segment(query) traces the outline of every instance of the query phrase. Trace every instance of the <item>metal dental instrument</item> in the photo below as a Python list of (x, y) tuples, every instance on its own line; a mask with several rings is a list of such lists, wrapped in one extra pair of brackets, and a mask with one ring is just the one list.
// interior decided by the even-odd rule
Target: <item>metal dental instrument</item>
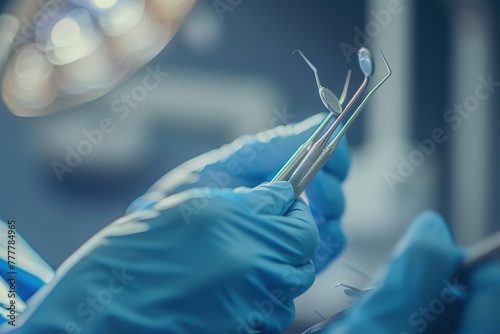
[[(272, 181), (289, 181), (293, 187), (297, 199), (317, 173), (318, 173), (333, 153), (343, 136), (351, 126), (370, 98), (390, 76), (392, 73), (385, 57), (381, 50), (380, 51), (388, 72), (387, 74), (365, 97), (336, 135), (333, 140), (329, 143), (330, 139), (366, 88), (370, 78), (374, 72), (374, 61), (369, 50), (365, 48), (361, 48), (358, 53), (358, 59), (360, 68), (364, 75), (364, 80), (344, 109), (342, 109), (340, 101), (335, 102), (336, 98), (334, 94), (326, 88), (321, 86), (316, 69), (300, 51), (298, 51), (313, 70), (315, 74), (320, 97), (325, 105), (331, 112), (320, 125), (308, 141), (299, 148)], [(346, 95), (348, 83), (350, 76), (349, 72), (342, 96), (342, 102)], [(333, 116), (337, 116), (334, 122), (322, 133), (329, 123)], [(336, 114), (339, 109), (341, 111)]]
[(370, 291), (370, 289), (362, 290), (343, 283), (337, 283), (339, 284), (335, 285), (335, 288), (339, 287), (343, 287), (345, 288), (344, 293), (347, 295), (345, 296), (356, 298), (361, 298), (366, 292)]
[(310, 62), (300, 50), (296, 50), (292, 53), (298, 52), (314, 72), (318, 88), (318, 92), (321, 100), (325, 106), (330, 112), (313, 134), (295, 153), (290, 159), (288, 163), (284, 165), (274, 178), (272, 182), (289, 180), (293, 173), (298, 167), (311, 147), (319, 138), (326, 126), (330, 123), (334, 116), (339, 115), (342, 111), (342, 105), (346, 97), (351, 75), (351, 70), (348, 70), (342, 94), (339, 100), (336, 95), (328, 89), (322, 86), (319, 77), (316, 67)]
[[(500, 230), (492, 235), (479, 242), (468, 249), (467, 254), (459, 270), (459, 273), (467, 273), (474, 267), (479, 264), (496, 256), (500, 257)], [(337, 313), (323, 321), (313, 326), (301, 334), (310, 334), (315, 333), (338, 321), (344, 319), (351, 306)], [(334, 287), (343, 287), (347, 289), (343, 292), (348, 296), (356, 298), (363, 297), (374, 289), (372, 288), (362, 290), (345, 284), (339, 283)]]
[[(292, 54), (298, 53), (300, 54), (312, 70), (313, 70), (318, 88), (318, 90), (321, 100), (327, 109), (333, 114), (338, 115), (342, 112), (341, 102), (339, 100), (333, 92), (327, 88), (322, 86), (320, 81), (318, 72), (316, 68), (300, 50), (295, 50)], [(345, 84), (343, 96), (344, 99), (347, 89)]]

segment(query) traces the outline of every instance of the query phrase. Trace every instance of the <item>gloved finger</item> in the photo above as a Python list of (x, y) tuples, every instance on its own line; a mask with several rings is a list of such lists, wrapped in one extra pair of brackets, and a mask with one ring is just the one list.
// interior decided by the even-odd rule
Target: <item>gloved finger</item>
[(285, 216), (263, 216), (263, 222), (262, 226), (264, 230), (261, 237), (266, 245), (270, 245), (267, 257), (275, 259), (275, 261), (293, 265), (301, 265), (307, 263), (315, 254), (319, 244), (319, 237), (317, 228), (309, 208), (307, 204), (301, 199), (297, 199), (292, 205)]
[(459, 326), (459, 333), (498, 333), (500, 329), (500, 262), (497, 261), (484, 264), (474, 269), (469, 275), (467, 280), (469, 296), (464, 311), (462, 320)]
[[(292, 185), (288, 182), (275, 182), (261, 185), (253, 189), (240, 188), (236, 190), (224, 189), (194, 189), (184, 193), (193, 198), (214, 197), (227, 200), (227, 203), (236, 203), (238, 209), (235, 213), (246, 221), (256, 221), (251, 225), (252, 234), (257, 232), (259, 240), (268, 247), (262, 251), (267, 251), (266, 257), (272, 258), (277, 262), (295, 265), (301, 265), (312, 259), (316, 252), (319, 242), (318, 230), (315, 223), (308, 205), (301, 199), (295, 200)], [(214, 205), (210, 205), (204, 210), (216, 210)], [(225, 211), (229, 211), (234, 205), (226, 206)]]
[(275, 270), (276, 276), (274, 278), (275, 282), (267, 282), (268, 285), (273, 287), (273, 291), (280, 291), (277, 294), (282, 302), (291, 301), (301, 295), (309, 289), (315, 281), (316, 273), (312, 260), (309, 260), (301, 265), (293, 266), (284, 263), (278, 270)]
[[(235, 215), (243, 222), (254, 222), (250, 225), (245, 227), (252, 236), (256, 236), (259, 242), (267, 246), (261, 250), (267, 252), (265, 256), (278, 262), (295, 265), (300, 265), (305, 263), (313, 257), (319, 244), (318, 231), (308, 205), (301, 199), (295, 200), (292, 185), (287, 182), (277, 182), (262, 185), (253, 189), (240, 189), (236, 191), (228, 189), (195, 189), (172, 196), (162, 201), (154, 207), (157, 211), (178, 206), (181, 201), (185, 211), (192, 206), (196, 209), (194, 213), (183, 213), (183, 217), (197, 219), (203, 212), (203, 217), (220, 216), (221, 211), (228, 215)], [(190, 205), (193, 200), (200, 203)], [(214, 201), (220, 198), (224, 201)], [(192, 223), (191, 219), (185, 223)], [(188, 203), (185, 199), (191, 199)]]
[[(295, 317), (295, 306), (293, 301), (283, 297), (280, 290), (274, 290), (266, 296), (262, 298), (256, 298), (251, 306), (239, 313), (238, 319), (227, 319), (233, 322), (233, 325), (222, 326), (222, 328), (232, 328), (232, 330), (224, 331), (224, 334), (263, 333), (281, 333), (290, 325)], [(241, 308), (240, 304), (235, 306)], [(225, 318), (223, 321), (227, 321)]]
[(312, 181), (306, 189), (306, 193), (309, 200), (310, 204), (319, 215), (320, 220), (326, 221), (332, 219), (337, 219), (341, 217), (345, 208), (345, 201), (343, 192), (341, 186), (341, 181), (324, 170), (321, 170), (318, 174)]
[(340, 254), (345, 246), (346, 242), (346, 237), (342, 230), (338, 220), (330, 220), (322, 224), (317, 224), (320, 238), (320, 245), (313, 259), (316, 270), (319, 273), (328, 266), (328, 264)]
[[(315, 255), (319, 242), (318, 230), (308, 205), (301, 199), (295, 200), (292, 185), (287, 182), (275, 182), (261, 185), (253, 189), (245, 189), (241, 188), (235, 191), (223, 190), (218, 196), (234, 201), (250, 210), (252, 217), (247, 218), (256, 222), (252, 227), (253, 231), (259, 231), (259, 238), (261, 242), (268, 246), (266, 257), (271, 258), (278, 262), (295, 265), (301, 265), (307, 263)], [(246, 215), (245, 211), (239, 211), (238, 215)], [(255, 214), (259, 215), (258, 219)]]
[(456, 245), (443, 219), (438, 214), (427, 212), (418, 217), (411, 226), (396, 248), (386, 274), (379, 285), (368, 298), (364, 300), (353, 309), (348, 318), (348, 327), (353, 332), (367, 332), (394, 333), (404, 333), (423, 332), (436, 316), (430, 313), (440, 311), (437, 309), (457, 299), (457, 292), (453, 278), (463, 258), (463, 254)]

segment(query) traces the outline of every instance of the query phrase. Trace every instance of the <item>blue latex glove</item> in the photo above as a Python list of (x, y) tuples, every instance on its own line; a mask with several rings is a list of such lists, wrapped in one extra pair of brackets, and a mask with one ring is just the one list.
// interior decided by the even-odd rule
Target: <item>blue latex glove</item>
[(255, 329), (267, 333), (279, 333), (294, 319), (293, 299), (303, 293), (314, 282), (315, 272), (312, 260), (319, 244), (318, 232), (308, 206), (303, 200), (294, 201), (293, 189), (288, 182), (279, 182), (250, 189), (194, 189), (171, 196), (157, 203), (150, 210), (142, 210), (120, 219), (101, 231), (66, 261), (57, 271), (53, 282), (41, 290), (28, 305), (28, 311), (19, 319), (26, 323), (14, 333), (199, 333), (255, 333)]
[(414, 333), (500, 333), (500, 264), (496, 263), (477, 268), (467, 277), (460, 276), (460, 266), (463, 260), (463, 252), (456, 246), (444, 220), (435, 213), (427, 212), (417, 218), (397, 247), (385, 277), (369, 296), (351, 309), (347, 318), (325, 329), (320, 333), (397, 333), (401, 334)]
[(466, 333), (495, 334), (500, 333), (500, 261), (486, 263), (473, 270), (467, 278), (466, 284), (470, 287), (469, 291), (469, 296), (460, 319), (459, 324), (458, 333)]
[[(219, 188), (254, 187), (263, 182), (270, 181), (297, 149), (303, 143), (309, 138), (326, 115), (318, 114), (300, 123), (275, 128), (256, 135), (243, 137), (219, 149), (200, 156), (187, 162), (168, 173), (162, 178), (144, 195), (136, 200), (130, 207), (128, 213), (148, 207), (169, 195), (188, 189), (200, 187)], [(339, 221), (344, 209), (344, 199), (341, 185), (346, 176), (350, 162), (347, 140), (343, 139), (332, 157), (306, 190), (307, 196), (320, 233), (321, 245), (314, 259), (316, 270), (320, 271), (334, 258), (340, 253), (345, 243), (345, 237), (341, 230)]]
[[(18, 232), (15, 220), (8, 223), (0, 220), (0, 324), (10, 320), (14, 320), (9, 308), (12, 300), (15, 302), (15, 312), (23, 312), (26, 307), (25, 303), (32, 295), (53, 278), (54, 271), (27, 242)], [(15, 287), (15, 297), (12, 296), (11, 282)], [(11, 258), (7, 258), (10, 254)]]

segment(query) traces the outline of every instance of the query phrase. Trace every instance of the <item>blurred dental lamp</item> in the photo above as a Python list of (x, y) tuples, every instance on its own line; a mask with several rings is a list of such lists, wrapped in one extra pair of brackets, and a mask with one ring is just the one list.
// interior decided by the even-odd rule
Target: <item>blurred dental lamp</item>
[(58, 0), (24, 1), (12, 0), (6, 4), (0, 19), (0, 74), (2, 78), (2, 98), (11, 112), (19, 116), (39, 116), (63, 111), (93, 100), (107, 93), (151, 60), (165, 47), (175, 34), (185, 16), (193, 6), (196, 0)]

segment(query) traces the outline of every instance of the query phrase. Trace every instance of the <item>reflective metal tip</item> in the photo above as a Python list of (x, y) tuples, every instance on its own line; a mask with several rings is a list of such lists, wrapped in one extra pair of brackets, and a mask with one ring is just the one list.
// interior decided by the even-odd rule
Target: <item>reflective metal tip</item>
[(374, 68), (374, 61), (370, 51), (366, 48), (363, 47), (359, 49), (358, 53), (358, 57), (359, 65), (363, 73), (366, 77), (371, 77), (373, 74), (375, 69)]

